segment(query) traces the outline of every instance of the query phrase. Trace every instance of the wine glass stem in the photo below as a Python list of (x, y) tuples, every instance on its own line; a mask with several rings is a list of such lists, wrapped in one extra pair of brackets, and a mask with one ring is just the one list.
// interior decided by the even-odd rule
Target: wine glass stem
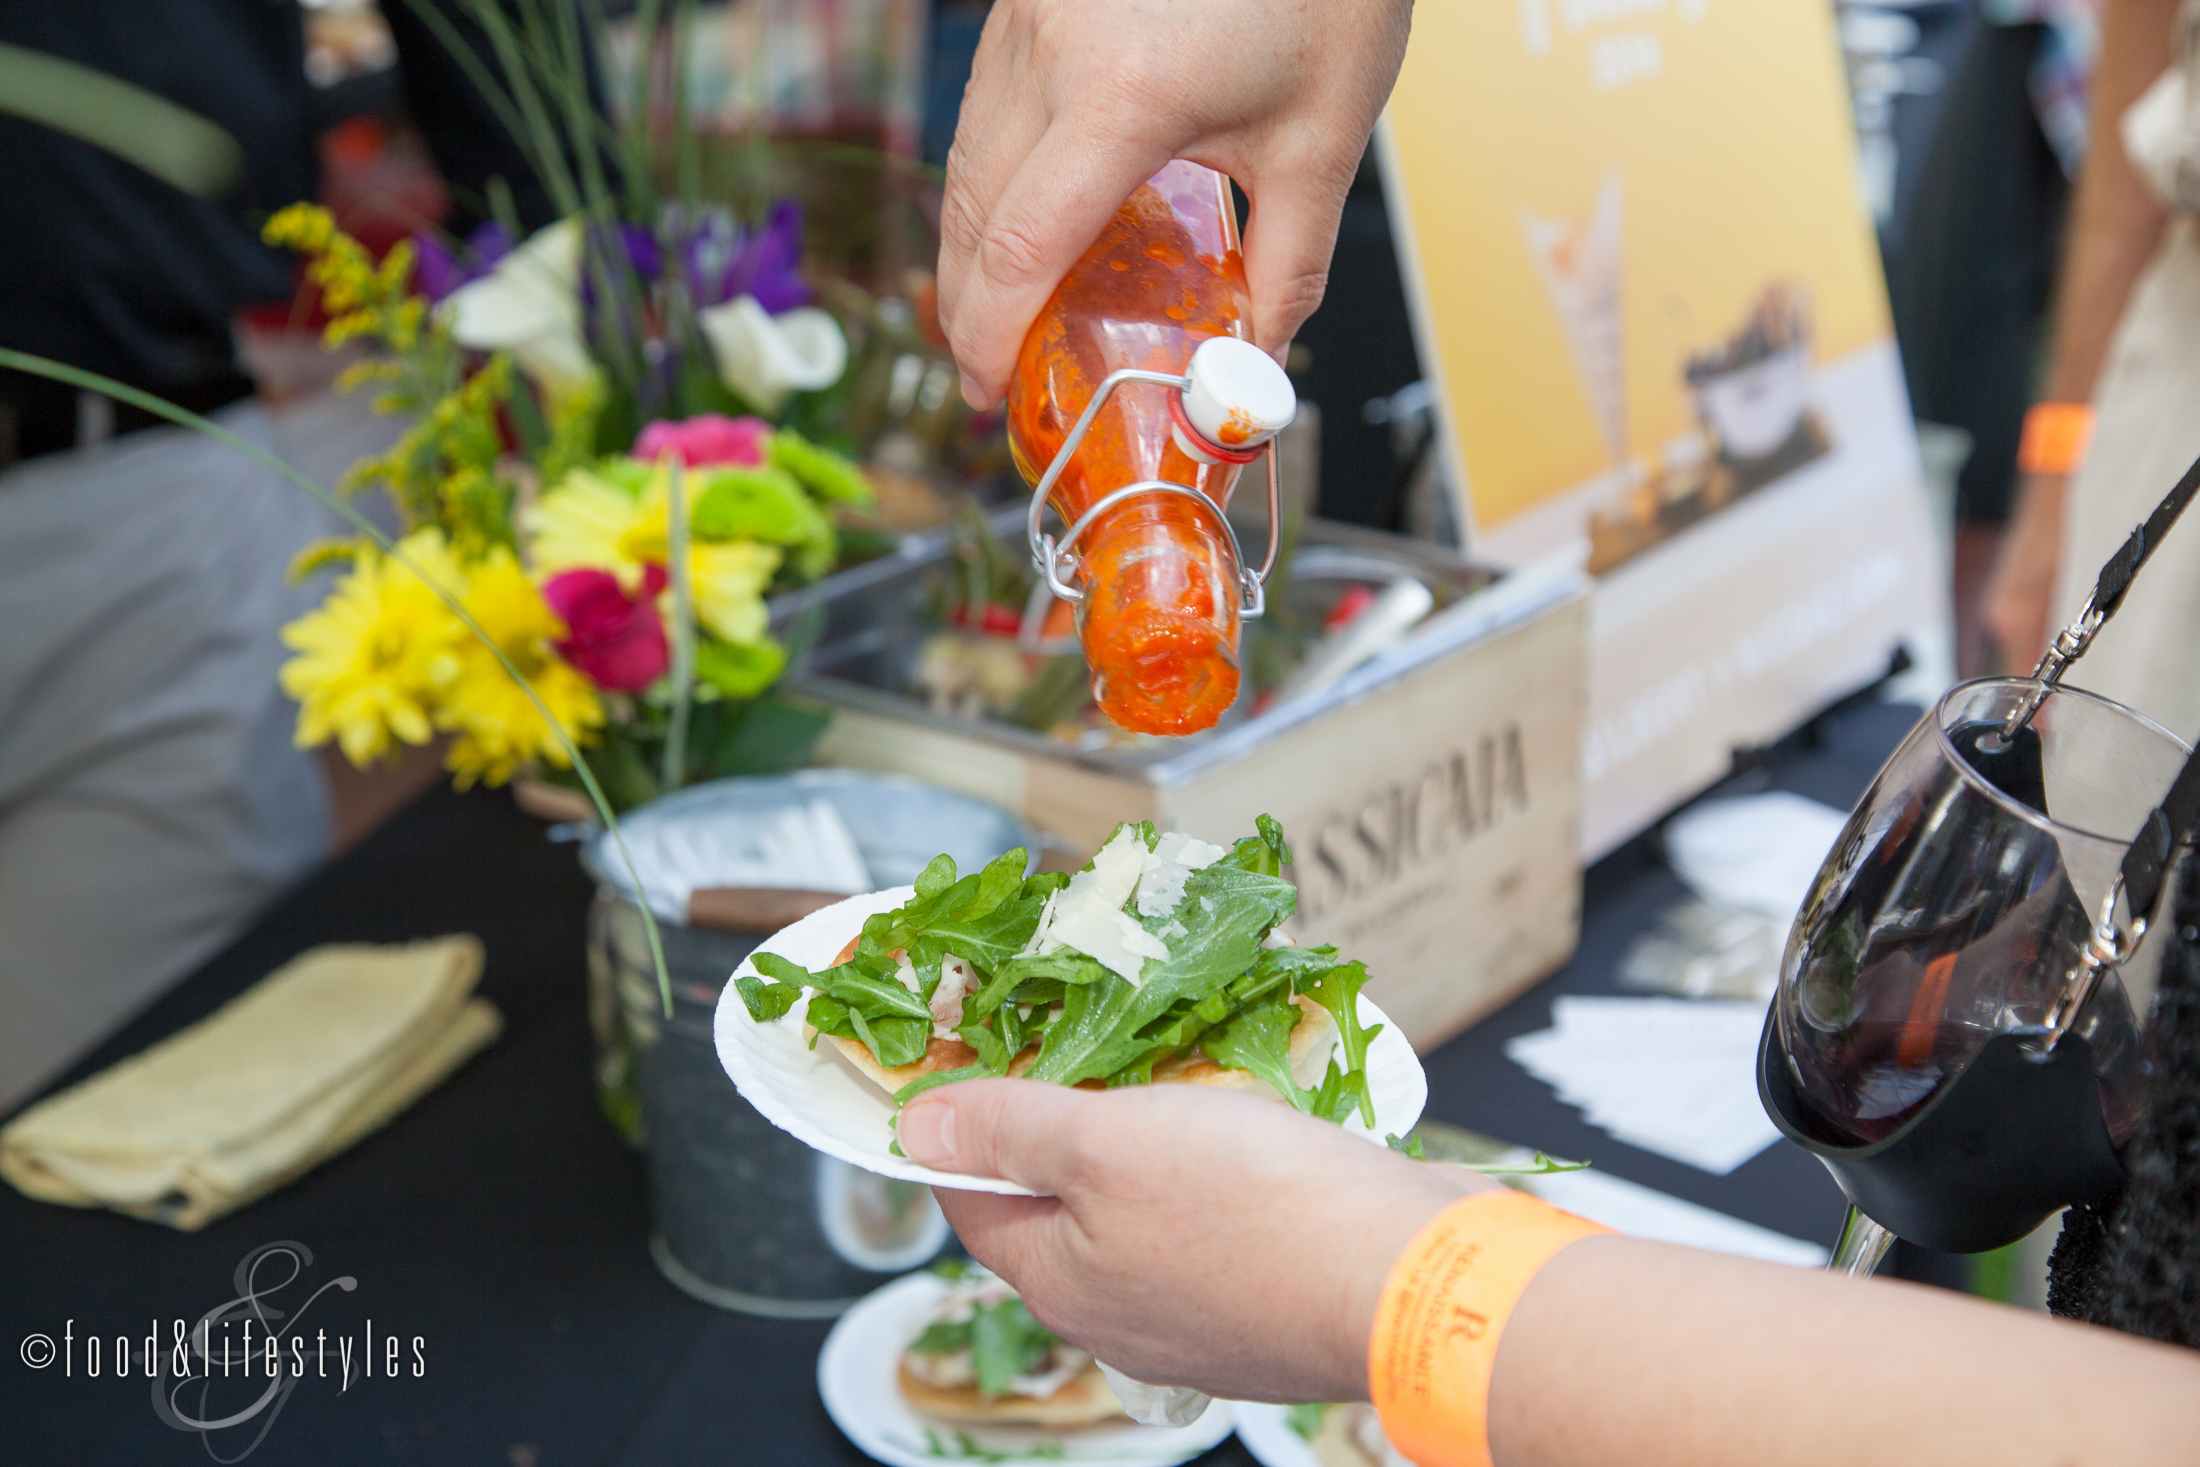
[(1868, 1277), (1874, 1272), (1895, 1240), (1894, 1235), (1852, 1205), (1849, 1209), (1828, 1267), (1832, 1271), (1855, 1277)]

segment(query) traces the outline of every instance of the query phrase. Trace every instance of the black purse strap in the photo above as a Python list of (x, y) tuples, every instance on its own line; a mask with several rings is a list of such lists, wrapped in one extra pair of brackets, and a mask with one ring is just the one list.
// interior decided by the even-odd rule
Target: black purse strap
[(2200, 824), (2200, 749), (2196, 749), (2186, 760), (2161, 804), (2151, 811), (2130, 846), (2120, 868), (2126, 903), (2135, 917), (2152, 914), (2177, 847), (2190, 840)]
[(2195, 462), (2143, 523), (2136, 527), (2101, 570), (2088, 604), (2104, 621), (2118, 610), (2135, 577), (2196, 495), (2200, 493), (2200, 459)]

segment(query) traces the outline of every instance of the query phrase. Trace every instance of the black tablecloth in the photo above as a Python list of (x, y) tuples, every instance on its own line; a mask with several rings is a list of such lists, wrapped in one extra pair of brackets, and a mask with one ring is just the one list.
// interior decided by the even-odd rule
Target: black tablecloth
[[(290, 1239), (311, 1250), (306, 1286), (349, 1275), (357, 1290), (323, 1295), (305, 1325), (400, 1339), (400, 1375), (357, 1380), (343, 1393), (312, 1362), (250, 1461), (269, 1464), (476, 1463), (500, 1466), (860, 1463), (817, 1399), (813, 1365), (827, 1326), (724, 1315), (677, 1292), (652, 1267), (642, 1166), (596, 1112), (583, 998), (585, 882), (573, 855), (501, 794), (433, 792), (272, 908), (243, 936), (58, 1082), (69, 1085), (208, 1013), (301, 950), (329, 941), (395, 941), (463, 930), (479, 934), (489, 955), (482, 990), (505, 1014), (504, 1037), (391, 1125), (299, 1182), (193, 1235), (114, 1215), (41, 1205), (0, 1187), (0, 1462), (158, 1464), (207, 1460), (202, 1440), (159, 1423), (143, 1376), (115, 1377), (113, 1340), (197, 1317), (234, 1296), (237, 1263), (259, 1244)], [(1613, 974), (1625, 946), (1684, 891), (1641, 841), (1589, 872), (1581, 949), (1569, 967), (1427, 1059), (1431, 1116), (1550, 1151), (1797, 1237), (1827, 1242), (1839, 1224), (1841, 1198), (1815, 1160), (1782, 1144), (1722, 1178), (1634, 1149), (1592, 1128), (1501, 1054), (1506, 1039), (1547, 1025), (1554, 994), (1617, 992)], [(1865, 704), (1822, 720), (1745, 780), (1848, 806), (1914, 717), (1914, 709)], [(69, 1343), (68, 1361), (31, 1369), (34, 1334)], [(88, 1335), (105, 1340), (101, 1375), (88, 1375)], [(1250, 1463), (1234, 1440), (1203, 1462)], [(218, 1449), (233, 1457), (245, 1441), (230, 1434)]]

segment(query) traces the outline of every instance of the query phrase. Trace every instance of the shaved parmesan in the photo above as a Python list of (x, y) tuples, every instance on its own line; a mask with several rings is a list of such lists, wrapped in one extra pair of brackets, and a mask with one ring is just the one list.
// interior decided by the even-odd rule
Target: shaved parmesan
[(932, 1035), (937, 1038), (950, 1039), (958, 1037), (958, 1029), (963, 1020), (963, 1006), (966, 995), (976, 986), (974, 969), (963, 959), (950, 954), (943, 958), (940, 978), (929, 1005), (932, 1018)]
[(1055, 950), (1061, 944), (1055, 943), (1050, 944), (1049, 931), (1062, 891), (1056, 890), (1048, 894), (1031, 938), (1017, 956), (1028, 957)]
[(1134, 827), (1125, 826), (1096, 854), (1090, 868), (1074, 874), (1068, 886), (1050, 895), (1026, 954), (1046, 954), (1066, 946), (1091, 957), (1136, 987), (1146, 958), (1168, 959), (1167, 945), (1145, 929), (1123, 909), (1135, 890), (1150, 858), (1142, 839)]
[(1140, 982), (1144, 961), (1149, 958), (1165, 960), (1170, 956), (1167, 946), (1121, 909), (1100, 905), (1098, 898), (1081, 898), (1072, 890), (1057, 912), (1051, 935), (1053, 941), (1088, 955), (1135, 986)]
[(1136, 907), (1140, 916), (1151, 919), (1167, 916), (1182, 902), (1187, 880), (1192, 873), (1212, 865), (1226, 854), (1223, 847), (1204, 842), (1179, 832), (1169, 832), (1160, 836), (1155, 849), (1145, 854), (1137, 889)]
[(1090, 872), (1080, 872), (1071, 883), (1070, 892), (1075, 893), (1082, 882), (1086, 884), (1094, 899), (1107, 906), (1119, 908), (1129, 900), (1150, 856), (1136, 828), (1126, 825), (1095, 855)]

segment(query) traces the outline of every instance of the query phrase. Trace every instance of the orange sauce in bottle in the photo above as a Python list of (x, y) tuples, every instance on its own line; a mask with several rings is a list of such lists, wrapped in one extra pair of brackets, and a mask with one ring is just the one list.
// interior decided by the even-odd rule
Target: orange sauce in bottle
[[(1249, 334), (1250, 304), (1228, 179), (1211, 170), (1179, 160), (1166, 166), (1129, 198), (1057, 288), (1025, 338), (1008, 397), (1008, 437), (1019, 471), (1035, 485), (1106, 375), (1125, 366), (1182, 374), (1202, 340)], [(1099, 706), (1120, 727), (1137, 732), (1183, 736), (1212, 726), (1239, 692), (1240, 573), (1215, 517), (1177, 495), (1137, 495), (1101, 515), (1072, 549), (1079, 565), (1078, 629)], [(1111, 491), (1144, 479), (1190, 485), (1222, 508), (1234, 484), (1237, 466), (1197, 462), (1174, 442), (1167, 387), (1131, 382), (1110, 396), (1049, 496), (1066, 526)]]

